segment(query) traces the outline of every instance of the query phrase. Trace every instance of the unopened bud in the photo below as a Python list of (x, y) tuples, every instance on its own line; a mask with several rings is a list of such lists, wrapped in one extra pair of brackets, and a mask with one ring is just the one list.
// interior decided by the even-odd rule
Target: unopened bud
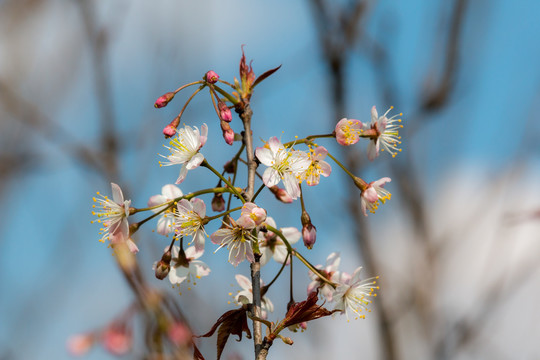
[(163, 280), (168, 274), (170, 270), (170, 264), (172, 257), (171, 250), (167, 250), (163, 255), (160, 261), (156, 264), (155, 269), (155, 275), (157, 279)]
[(304, 244), (308, 249), (312, 249), (312, 248), (316, 241), (316, 228), (311, 222), (309, 214), (304, 210), (302, 213), (301, 217), (301, 221), (303, 226), (302, 231), (302, 235), (304, 243)]
[(286, 192), (286, 190), (280, 188), (276, 185), (275, 185), (271, 187), (270, 188), (271, 192), (273, 193), (278, 200), (284, 203), (292, 203), (293, 201), (292, 197)]
[(160, 108), (164, 107), (174, 98), (175, 94), (174, 92), (169, 92), (159, 97), (155, 102), (154, 107), (156, 108)]
[(223, 197), (222, 193), (216, 193), (213, 198), (211, 203), (212, 209), (212, 210), (216, 212), (220, 212), (224, 211), (225, 207), (225, 201)]
[(285, 344), (289, 345), (293, 345), (294, 341), (289, 337), (283, 337), (285, 336), (278, 335), (279, 339), (280, 337), (281, 339)]
[(229, 128), (228, 130), (224, 131), (223, 132), (223, 137), (225, 141), (228, 145), (232, 145), (234, 141), (235, 137), (235, 134), (233, 130)]
[(205, 76), (205, 80), (209, 83), (214, 84), (218, 81), (219, 77), (219, 75), (215, 72), (212, 70), (211, 70), (207, 72)]
[(220, 101), (218, 101), (218, 108), (220, 113), (219, 115), (221, 120), (228, 122), (230, 122), (232, 119), (232, 114), (230, 110), (224, 102)]
[(169, 138), (175, 135), (176, 134), (176, 130), (180, 122), (180, 117), (176, 117), (176, 118), (172, 120), (170, 124), (166, 126), (163, 130), (163, 134), (165, 135), (165, 138)]

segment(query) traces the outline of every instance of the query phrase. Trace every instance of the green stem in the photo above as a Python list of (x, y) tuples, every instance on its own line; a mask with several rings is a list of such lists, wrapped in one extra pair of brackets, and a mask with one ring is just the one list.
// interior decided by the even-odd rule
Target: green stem
[(266, 186), (263, 183), (254, 195), (252, 199), (252, 202), (254, 202), (257, 197), (260, 193)]
[(312, 140), (318, 138), (324, 138), (335, 137), (335, 135), (333, 134), (323, 134), (319, 135), (309, 135), (302, 139), (299, 139), (292, 141), (283, 144), (286, 148), (293, 145), (300, 144), (313, 144)]
[(275, 282), (282, 272), (286, 265), (288, 260), (289, 260), (290, 254), (291, 253), (287, 253), (287, 255), (284, 262), (283, 263), (279, 271), (269, 284), (268, 284), (264, 287), (269, 288), (270, 288), (273, 283)]
[(238, 100), (233, 96), (222, 89), (218, 86), (214, 84), (215, 85), (212, 85), (213, 88), (228, 99), (231, 103), (235, 105), (238, 104)]
[(224, 212), (220, 214), (210, 217), (206, 217), (206, 220), (211, 221), (218, 218), (222, 217), (230, 213), (235, 211), (240, 210), (243, 208), (241, 207), (237, 207), (232, 209), (231, 209)]
[(333, 156), (329, 153), (327, 155), (342, 168), (342, 170), (348, 174), (353, 180), (357, 177), (351, 173), (346, 167)]
[(183, 89), (190, 86), (197, 84), (204, 84), (204, 81), (200, 80), (201, 81), (198, 81), (186, 84), (182, 86), (173, 92), (175, 93), (175, 94), (182, 90)]
[(223, 181), (240, 200), (244, 203), (246, 202), (245, 200), (232, 184), (223, 176), (208, 163), (206, 159), (205, 158), (201, 164), (201, 165), (207, 168), (211, 171)]

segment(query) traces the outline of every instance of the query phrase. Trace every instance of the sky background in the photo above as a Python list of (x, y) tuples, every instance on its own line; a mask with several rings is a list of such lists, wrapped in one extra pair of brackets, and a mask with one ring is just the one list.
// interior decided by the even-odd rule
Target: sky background
[[(2, 169), (23, 165), (13, 176), (2, 177), (0, 231), (0, 359), (69, 359), (64, 342), (70, 335), (103, 326), (134, 300), (106, 246), (98, 242), (98, 227), (91, 224), (91, 199), (96, 190), (108, 195), (111, 181), (119, 183), (134, 206), (141, 207), (166, 184), (175, 182), (180, 167), (158, 168), (158, 153), (164, 154), (162, 128), (174, 117), (190, 94), (182, 91), (168, 107), (157, 110), (152, 107), (157, 96), (202, 77), (210, 68), (230, 82), (237, 74), (242, 45), (257, 74), (282, 64), (282, 69), (259, 86), (252, 99), (253, 127), (257, 147), (271, 136), (282, 136), (284, 142), (296, 136), (332, 132), (334, 123), (329, 83), (308, 1), (152, 1), (87, 2), (95, 11), (95, 23), (107, 42), (107, 69), (113, 113), (122, 142), (119, 179), (105, 179), (69, 155), (69, 144), (84, 143), (99, 147), (99, 110), (92, 59), (80, 10), (75, 1), (0, 1), (0, 81), (10, 89), (2, 87), (0, 109)], [(342, 116), (367, 121), (373, 104), (382, 112), (391, 105), (404, 114), (403, 152), (397, 156), (412, 157), (429, 221), (431, 236), (445, 244), (450, 254), (440, 271), (442, 281), (436, 299), (441, 311), (452, 316), (472, 308), (483, 283), (507, 272), (509, 278), (538, 253), (538, 220), (513, 223), (514, 216), (539, 209), (538, 103), (540, 86), (539, 1), (471, 0), (465, 16), (457, 79), (448, 105), (422, 122), (413, 119), (424, 89), (436, 78), (452, 5), (443, 1), (372, 1), (365, 25), (366, 34), (377, 39), (391, 56), (389, 70), (397, 94), (396, 103), (384, 104), (372, 65), (354, 48), (346, 69), (347, 107)], [(539, 358), (534, 338), (540, 318), (536, 306), (540, 297), (538, 269), (533, 266), (522, 286), (485, 321), (490, 330), (480, 335), (482, 347), (497, 358)], [(347, 197), (342, 176), (335, 165), (333, 175), (305, 193), (306, 204), (318, 231), (317, 246), (305, 255), (316, 264), (323, 263), (332, 250), (343, 253), (342, 269), (352, 272), (360, 263), (343, 203)], [(367, 359), (377, 357), (375, 322), (370, 316), (366, 320), (347, 323), (344, 318), (326, 319), (311, 324), (307, 334), (294, 335), (294, 348), (277, 343), (270, 351), (271, 358), (312, 351), (313, 344), (326, 343), (314, 358), (342, 358), (350, 352)], [(188, 310), (202, 314), (196, 329), (203, 333), (228, 308), (235, 271), (249, 275), (245, 262), (236, 269), (226, 263), (226, 251), (213, 254), (210, 241), (204, 258), (213, 272), (185, 296), (188, 303), (198, 302), (198, 308)], [(371, 233), (377, 238), (376, 250), (389, 271), (407, 278), (408, 265), (402, 255), (412, 250), (404, 239), (410, 237), (410, 225), (399, 204), (401, 196), (388, 184), (393, 199), (368, 218)], [(235, 153), (237, 146), (225, 146), (207, 92), (195, 98), (181, 121), (196, 126), (209, 124), (209, 141), (201, 151), (216, 168)], [(154, 279), (151, 267), (169, 241), (144, 228), (139, 236), (140, 260), (151, 284), (166, 289), (169, 285)], [(299, 226), (299, 202), (288, 206), (267, 208), (280, 226)], [(203, 168), (191, 171), (181, 188), (185, 193), (216, 184), (214, 178)], [(379, 161), (370, 164), (360, 176), (370, 181), (386, 176), (392, 163), (384, 153)], [(33, 109), (55, 124), (42, 128), (17, 116)], [(421, 344), (401, 344), (403, 358), (425, 358)], [(308, 282), (305, 269), (295, 267), (297, 300), (303, 296)], [(282, 312), (287, 302), (278, 296), (288, 288), (285, 280), (268, 294)], [(225, 350), (251, 356), (251, 342), (230, 342)], [(8, 94), (14, 92), (28, 104), (9, 108)], [(88, 360), (113, 358), (98, 347), (87, 355)], [(319, 141), (333, 153), (340, 153), (334, 140)], [(215, 338), (201, 341), (211, 359)], [(475, 358), (475, 351), (462, 352), (456, 358)], [(358, 143), (358, 156), (365, 156), (366, 143)], [(262, 195), (261, 203), (272, 203), (272, 195)], [(241, 130), (238, 117), (232, 122), (233, 130)], [(402, 301), (395, 292), (392, 301)]]

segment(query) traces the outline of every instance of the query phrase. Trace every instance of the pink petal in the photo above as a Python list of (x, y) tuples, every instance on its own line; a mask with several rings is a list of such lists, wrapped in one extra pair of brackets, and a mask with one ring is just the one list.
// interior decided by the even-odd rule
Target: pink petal
[(205, 145), (206, 141), (207, 141), (208, 129), (207, 125), (204, 122), (203, 125), (201, 127), (201, 132), (200, 137), (201, 147)]
[(206, 206), (203, 200), (198, 198), (193, 198), (191, 201), (191, 202), (193, 206), (193, 211), (197, 213), (201, 218), (204, 218), (206, 213)]
[(391, 178), (387, 177), (384, 177), (372, 183), (372, 186), (383, 187), (387, 182), (391, 182)]
[(325, 147), (321, 146), (318, 146), (314, 151), (313, 156), (315, 159), (320, 161), (327, 157), (328, 151)]
[(187, 174), (188, 170), (185, 163), (184, 163), (181, 168), (179, 175), (175, 183), (177, 184), (181, 184), (184, 181)]
[(373, 106), (371, 110), (371, 118), (372, 124), (376, 122), (378, 119), (378, 113), (375, 106)]
[(246, 277), (246, 276), (239, 274), (238, 274), (234, 276), (239, 285), (242, 289), (250, 291), (252, 288), (251, 280)]
[(332, 170), (330, 165), (326, 162), (325, 161), (321, 161), (319, 162), (320, 170), (320, 175), (327, 177), (330, 175)]
[(277, 137), (271, 137), (268, 142), (270, 149), (274, 154), (278, 152), (280, 150), (284, 149), (283, 145)]
[(170, 200), (183, 196), (183, 194), (181, 190), (176, 186), (171, 184), (167, 184), (162, 187), (162, 195), (168, 200)]

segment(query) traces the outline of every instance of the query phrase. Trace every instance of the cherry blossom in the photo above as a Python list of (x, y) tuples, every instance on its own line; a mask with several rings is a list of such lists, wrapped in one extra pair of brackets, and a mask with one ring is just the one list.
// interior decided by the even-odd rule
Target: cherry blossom
[(311, 163), (309, 156), (305, 152), (286, 149), (280, 141), (275, 137), (271, 137), (264, 147), (257, 147), (255, 153), (260, 162), (268, 167), (263, 174), (263, 182), (268, 188), (278, 184), (282, 179), (286, 190), (292, 199), (297, 199), (301, 192), (298, 184), (302, 179), (302, 175), (308, 168)]
[[(211, 269), (203, 262), (197, 259), (204, 253), (196, 250), (195, 246), (191, 246), (186, 249), (184, 254), (181, 254), (179, 246), (172, 246), (172, 265), (169, 274), (168, 273), (169, 281), (174, 285), (178, 285), (186, 280), (196, 285), (196, 279), (200, 279), (201, 277), (209, 275)], [(168, 247), (164, 250), (168, 251)]]
[(196, 168), (204, 161), (204, 156), (199, 151), (206, 142), (207, 138), (208, 129), (206, 124), (202, 124), (200, 133), (198, 128), (185, 125), (184, 128), (179, 129), (176, 137), (169, 142), (170, 146), (164, 146), (172, 153), (166, 157), (169, 161), (167, 162), (160, 162), (160, 166), (162, 165), (167, 166), (179, 164), (182, 165), (176, 184), (183, 183), (188, 171)]
[(252, 234), (253, 222), (254, 221), (245, 216), (241, 216), (237, 222), (229, 218), (231, 225), (224, 223), (224, 227), (218, 230), (211, 235), (211, 241), (215, 244), (220, 245), (216, 251), (226, 246), (229, 251), (229, 257), (228, 261), (235, 267), (241, 262), (246, 259), (250, 262), (254, 262), (254, 256), (252, 247), (252, 243), (258, 239)]
[(112, 354), (117, 356), (126, 354), (132, 349), (133, 338), (131, 330), (127, 328), (124, 324), (117, 323), (113, 323), (103, 332), (102, 337), (102, 341), (104, 348)]
[[(240, 292), (239, 290), (235, 298), (236, 303), (249, 304), (253, 302), (252, 284), (251, 280), (240, 274), (235, 275), (236, 280), (242, 289)], [(273, 304), (268, 297), (262, 295), (261, 302), (261, 315), (263, 319), (267, 319), (267, 312), (273, 312), (274, 308)], [(263, 285), (262, 278), (260, 282), (261, 288)]]
[(303, 176), (309, 186), (314, 186), (318, 184), (320, 180), (320, 176), (328, 177), (331, 173), (331, 167), (328, 163), (324, 161), (328, 153), (327, 149), (323, 146), (319, 146), (314, 149), (310, 149), (309, 157), (311, 161), (311, 163), (306, 171)]
[[(171, 184), (169, 184), (162, 187), (162, 193), (151, 197), (148, 202), (148, 207), (152, 207), (160, 204), (164, 204), (172, 200), (183, 196), (182, 192), (179, 188)], [(158, 220), (157, 225), (157, 231), (159, 234), (166, 235), (173, 231), (174, 218), (172, 208), (169, 208), (162, 213)], [(152, 212), (156, 213), (163, 210), (167, 206), (171, 204), (166, 204), (164, 206), (152, 209)]]
[[(287, 256), (287, 248), (283, 240), (270, 230), (266, 232), (259, 231), (258, 235), (259, 241), (259, 247), (261, 254), (260, 263), (264, 265), (273, 257), (274, 260), (279, 263), (283, 263)], [(293, 227), (285, 227), (279, 229), (290, 244), (294, 244), (301, 238), (301, 234), (299, 230)], [(265, 223), (275, 228), (276, 228), (276, 224), (273, 218), (267, 217)]]
[(362, 280), (361, 281), (360, 274), (362, 267), (356, 269), (351, 278), (348, 278), (341, 282), (337, 287), (334, 294), (334, 300), (336, 303), (334, 309), (346, 314), (347, 319), (350, 311), (351, 311), (361, 318), (366, 318), (362, 311), (370, 311), (367, 307), (372, 301), (368, 298), (377, 296), (375, 292), (380, 287), (376, 285), (376, 280), (378, 277)]
[(246, 202), (243, 206), (241, 210), (241, 218), (245, 218), (237, 222), (242, 223), (244, 228), (253, 228), (260, 225), (265, 221), (266, 217), (266, 210), (257, 206), (257, 205), (251, 202)]
[(131, 200), (125, 200), (121, 189), (117, 184), (111, 183), (113, 198), (112, 200), (106, 196), (101, 195), (98, 191), (97, 195), (102, 198), (93, 197), (93, 201), (98, 204), (93, 205), (93, 209), (98, 209), (97, 212), (92, 210), (92, 215), (97, 216), (97, 220), (92, 221), (93, 224), (95, 221), (103, 225), (99, 234), (102, 235), (100, 241), (103, 242), (110, 240), (112, 244), (120, 243), (128, 241), (129, 235), (129, 224), (127, 218), (130, 213), (130, 208)]
[[(316, 268), (319, 269), (326, 279), (336, 283), (340, 280), (340, 274), (338, 270), (341, 261), (339, 253), (333, 252), (327, 257), (326, 264), (324, 268), (320, 265), (317, 265)], [(332, 286), (320, 279), (321, 278), (312, 272), (308, 274), (312, 281), (308, 286), (307, 293), (309, 294), (315, 291), (319, 288), (320, 294), (328, 301), (332, 301), (335, 290)]]
[(384, 185), (392, 180), (386, 176), (376, 181), (369, 183), (364, 189), (361, 193), (361, 208), (364, 215), (367, 216), (367, 210), (372, 213), (375, 213), (379, 205), (380, 200), (383, 204), (391, 198), (391, 193), (384, 189)]
[(204, 229), (206, 210), (206, 206), (203, 200), (197, 198), (193, 198), (189, 201), (186, 199), (181, 199), (177, 205), (177, 211), (174, 215), (175, 219), (174, 222), (174, 226), (177, 236), (192, 236), (195, 247), (198, 251), (203, 251), (204, 249), (206, 233)]
[(343, 118), (337, 123), (335, 128), (336, 140), (340, 145), (347, 146), (355, 144), (359, 141), (360, 135), (363, 130), (363, 126), (362, 122), (358, 120), (352, 119)]
[(401, 113), (388, 118), (387, 117), (388, 112), (394, 108), (390, 107), (383, 115), (379, 117), (375, 106), (373, 106), (371, 112), (371, 123), (365, 125), (365, 134), (367, 135), (371, 130), (374, 134), (370, 136), (371, 140), (368, 145), (367, 153), (368, 155), (368, 159), (372, 161), (379, 156), (379, 149), (382, 147), (381, 151), (385, 150), (393, 156), (394, 158), (398, 152), (402, 150), (397, 147), (401, 143), (398, 129), (404, 127), (399, 124), (402, 120), (395, 117), (401, 116)]

